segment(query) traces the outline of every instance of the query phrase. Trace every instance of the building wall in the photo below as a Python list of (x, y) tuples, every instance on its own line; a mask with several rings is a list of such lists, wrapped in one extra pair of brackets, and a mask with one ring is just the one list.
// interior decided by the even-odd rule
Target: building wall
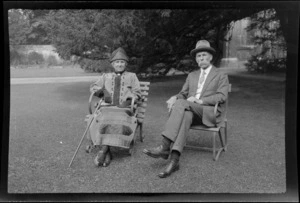
[(55, 47), (54, 47), (51, 45), (18, 45), (20, 46), (16, 46), (17, 50), (22, 53), (25, 54), (29, 54), (30, 52), (34, 52), (34, 51), (38, 53), (43, 55), (44, 59), (46, 59), (50, 56), (54, 56), (58, 62), (62, 62), (63, 60), (58, 54), (56, 51)]
[(225, 58), (235, 58), (239, 56), (240, 54), (238, 48), (242, 45), (246, 45), (249, 43), (251, 43), (248, 38), (248, 35), (245, 29), (248, 25), (249, 24), (249, 20), (247, 19), (243, 19), (232, 23), (234, 24), (233, 25), (233, 29), (227, 34), (227, 39), (230, 35), (231, 36), (231, 40), (229, 42), (225, 42), (224, 45), (225, 52), (224, 57)]
[[(233, 28), (227, 35), (227, 39), (230, 35), (232, 39), (228, 42), (224, 42), (223, 47), (223, 54), (224, 52), (223, 58), (221, 62), (221, 66), (231, 67), (235, 67), (239, 68), (244, 67), (244, 63), (253, 55), (260, 53), (262, 47), (254, 44), (254, 43), (251, 39), (251, 33), (246, 30), (246, 29), (250, 22), (250, 18), (246, 18), (238, 21), (233, 22)], [(286, 55), (286, 51), (279, 47), (273, 44), (273, 45), (269, 52), (270, 57), (280, 58), (284, 58)], [(285, 39), (278, 39), (279, 41)]]

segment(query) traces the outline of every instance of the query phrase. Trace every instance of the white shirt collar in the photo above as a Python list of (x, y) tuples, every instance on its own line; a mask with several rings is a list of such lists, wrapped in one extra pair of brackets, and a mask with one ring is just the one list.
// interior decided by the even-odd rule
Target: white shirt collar
[[(212, 67), (212, 65), (209, 66), (209, 67), (204, 70), (204, 71), (206, 74), (205, 73), (206, 77), (210, 71)], [(203, 70), (202, 68), (201, 71)]]

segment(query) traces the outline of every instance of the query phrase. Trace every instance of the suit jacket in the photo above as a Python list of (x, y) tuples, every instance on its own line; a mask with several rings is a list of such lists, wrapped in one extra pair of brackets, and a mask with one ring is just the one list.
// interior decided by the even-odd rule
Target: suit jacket
[[(122, 75), (121, 78), (121, 83), (120, 94), (119, 103), (121, 104), (126, 101), (129, 97), (133, 96), (136, 99), (140, 98), (141, 96), (140, 84), (138, 79), (135, 73), (125, 71)], [(92, 91), (92, 87), (97, 86), (101, 91), (106, 92), (110, 97), (113, 102), (114, 85), (116, 74), (116, 73), (112, 72), (114, 73), (106, 73), (102, 74), (98, 80), (90, 86), (90, 91)]]
[[(211, 126), (215, 126), (221, 123), (225, 115), (225, 106), (227, 101), (229, 84), (228, 76), (223, 73), (214, 66), (213, 65), (206, 79), (201, 93), (200, 98), (203, 102), (203, 112), (202, 121), (204, 125)], [(200, 75), (200, 70), (190, 72), (179, 94), (176, 94), (177, 98), (186, 99), (190, 97), (196, 95), (197, 88)], [(214, 116), (214, 107), (217, 102), (219, 102), (217, 113), (217, 117)]]

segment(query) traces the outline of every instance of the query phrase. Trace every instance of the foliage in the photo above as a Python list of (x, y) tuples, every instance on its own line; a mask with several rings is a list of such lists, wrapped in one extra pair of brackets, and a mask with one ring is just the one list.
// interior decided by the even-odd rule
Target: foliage
[(18, 45), (23, 44), (27, 42), (27, 36), (32, 30), (30, 25), (30, 21), (28, 15), (29, 14), (25, 11), (20, 9), (12, 9), (8, 11), (8, 15), (9, 33), (9, 42), (11, 46), (12, 49), (14, 45)]
[(277, 70), (284, 70), (286, 67), (286, 51), (287, 49), (286, 44), (280, 24), (279, 20), (276, 15), (276, 9), (268, 9), (257, 13), (251, 16), (251, 22), (247, 29), (252, 34), (251, 39), (252, 37), (253, 42), (261, 48), (260, 53), (251, 57), (247, 62), (246, 66), (249, 71), (253, 70), (259, 72), (268, 72)]
[(81, 67), (83, 69), (87, 72), (111, 72), (112, 68), (112, 67), (108, 60), (96, 60), (85, 58), (80, 58), (82, 59), (78, 60), (78, 63)]
[(17, 51), (18, 50), (12, 49), (10, 52), (10, 62), (12, 66), (15, 66), (20, 64), (21, 62), (21, 60), (22, 54)]
[(45, 23), (44, 17), (46, 14), (50, 12), (50, 10), (42, 10), (36, 9), (38, 10), (26, 10), (28, 14), (30, 22), (31, 30), (30, 34), (27, 37), (27, 44), (41, 44), (39, 45), (45, 44), (43, 45), (51, 44), (50, 36), (44, 28), (46, 21)]
[[(195, 46), (196, 42), (201, 39), (206, 39), (210, 41), (212, 46), (218, 51), (214, 61), (217, 65), (222, 57), (223, 42), (230, 39), (225, 38), (227, 32), (230, 28), (231, 22), (248, 16), (259, 9), (249, 9), (245, 10), (241, 9), (227, 9), (147, 9), (141, 10), (117, 9), (80, 9), (36, 10), (26, 11), (31, 28), (31, 32), (27, 36), (27, 42), (32, 43), (36, 41), (40, 43), (44, 43), (49, 42), (54, 45), (58, 53), (63, 59), (68, 60), (75, 56), (81, 58), (82, 67), (88, 70), (94, 70), (97, 65), (98, 61), (109, 57), (110, 53), (119, 46), (123, 47), (131, 58), (137, 59), (140, 62), (132, 65), (137, 72), (142, 72), (155, 65), (161, 63), (165, 64), (165, 74), (172, 67), (182, 66), (180, 61), (184, 59)], [(193, 66), (186, 65), (183, 69), (192, 70)]]
[(218, 61), (222, 56), (222, 43), (225, 39), (226, 32), (230, 27), (230, 22), (236, 19), (245, 17), (250, 11), (245, 12), (237, 9), (227, 9), (223, 10), (213, 9), (178, 9), (174, 10), (168, 9), (134, 10), (118, 9), (120, 10), (107, 9), (95, 10), (51, 10), (44, 15), (42, 25), (49, 35), (49, 38), (56, 48), (61, 57), (68, 60), (73, 55), (92, 60), (97, 60), (109, 57), (109, 53), (120, 46), (124, 47), (130, 57), (134, 57), (140, 60), (138, 71), (144, 71), (148, 68), (158, 63), (162, 63), (166, 64), (166, 70), (177, 65), (183, 57), (187, 54), (194, 48), (197, 41), (204, 38), (210, 41), (213, 47), (217, 48), (218, 54), (215, 61)]
[(28, 56), (29, 55), (22, 52), (20, 52), (16, 49), (11, 49), (10, 54), (10, 65), (14, 67), (26, 67), (30, 64)]
[(32, 51), (34, 52), (30, 52), (28, 55), (28, 63), (31, 64), (42, 64), (40, 63), (44, 62), (44, 58), (42, 54), (36, 53), (38, 52)]
[(279, 72), (285, 71), (286, 67), (286, 58), (262, 58), (261, 54), (256, 54), (258, 55), (251, 56), (251, 57), (245, 64), (246, 67), (248, 71), (253, 72), (261, 73), (274, 72), (274, 71)]
[(54, 66), (59, 64), (58, 63), (58, 62), (55, 56), (53, 55), (49, 55), (46, 60), (46, 61), (49, 66), (54, 65)]

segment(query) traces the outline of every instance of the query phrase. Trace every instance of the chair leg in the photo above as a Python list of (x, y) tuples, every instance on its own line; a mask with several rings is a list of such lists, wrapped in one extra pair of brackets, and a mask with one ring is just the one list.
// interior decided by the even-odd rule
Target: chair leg
[(144, 124), (140, 123), (139, 125), (140, 129), (140, 141), (143, 142), (143, 133), (142, 130), (143, 132), (142, 125)]
[(222, 148), (224, 149), (225, 146), (224, 143), (221, 132), (221, 128), (220, 131), (218, 133), (221, 144)]
[(225, 134), (225, 144), (224, 151), (227, 151), (227, 144), (228, 146), (227, 141), (227, 121), (225, 121), (225, 130), (224, 128)]
[(216, 133), (214, 131), (213, 135), (212, 140), (213, 138), (213, 158), (215, 162), (216, 160), (216, 147), (215, 144), (216, 146), (215, 142), (216, 138), (215, 140)]

